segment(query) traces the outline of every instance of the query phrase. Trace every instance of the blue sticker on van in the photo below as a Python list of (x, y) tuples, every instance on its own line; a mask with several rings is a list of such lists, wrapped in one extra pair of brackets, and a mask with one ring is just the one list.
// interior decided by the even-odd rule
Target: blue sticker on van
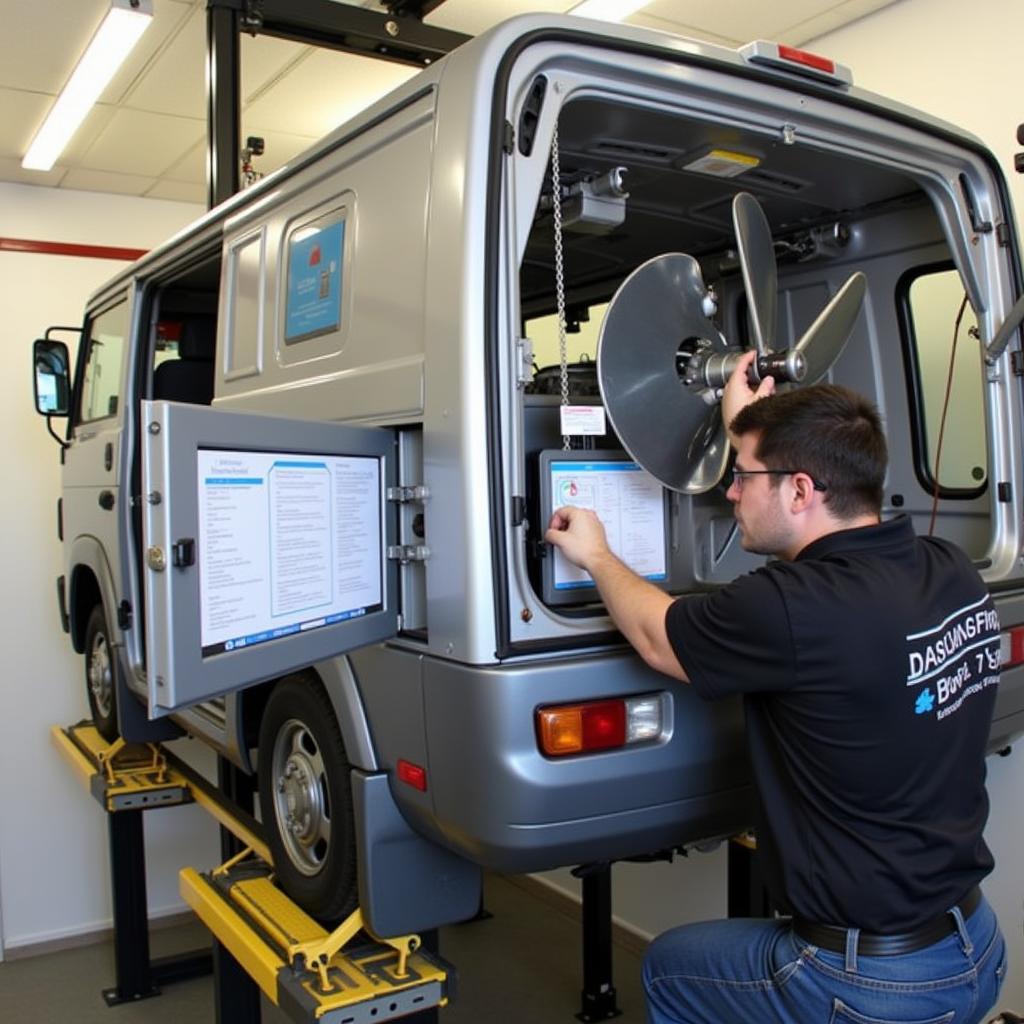
[(345, 222), (341, 221), (320, 229), (300, 229), (291, 236), (288, 245), (288, 277), (286, 307), (285, 340), (289, 343), (337, 330), (341, 322), (342, 266)]

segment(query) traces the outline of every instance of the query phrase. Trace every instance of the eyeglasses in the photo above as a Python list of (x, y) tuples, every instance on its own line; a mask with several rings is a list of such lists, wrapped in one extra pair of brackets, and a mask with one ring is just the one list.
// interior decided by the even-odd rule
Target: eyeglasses
[[(741, 470), (734, 468), (731, 475), (731, 482), (738, 490), (742, 490), (744, 478), (756, 475), (775, 475), (782, 476), (805, 472), (801, 470), (788, 469)], [(810, 477), (814, 490), (821, 492), (827, 490), (827, 485)]]

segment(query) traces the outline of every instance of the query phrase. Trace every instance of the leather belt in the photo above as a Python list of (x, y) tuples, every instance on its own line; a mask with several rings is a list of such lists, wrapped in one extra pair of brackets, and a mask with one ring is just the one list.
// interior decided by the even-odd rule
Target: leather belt
[[(890, 956), (911, 953), (931, 945), (957, 930), (956, 920), (949, 910), (911, 931), (891, 934), (858, 933), (857, 954), (864, 956)], [(820, 948), (839, 953), (846, 952), (847, 928), (808, 921), (795, 916), (791, 921), (794, 932), (807, 942)], [(975, 885), (957, 905), (965, 921), (974, 911), (981, 901), (981, 889)]]

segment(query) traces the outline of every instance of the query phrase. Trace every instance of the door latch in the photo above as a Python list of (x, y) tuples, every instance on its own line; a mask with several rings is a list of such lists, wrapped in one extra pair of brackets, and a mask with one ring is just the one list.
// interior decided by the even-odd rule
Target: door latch
[(172, 553), (172, 566), (179, 568), (184, 568), (193, 565), (195, 561), (195, 541), (191, 538), (183, 538), (174, 542), (171, 549)]

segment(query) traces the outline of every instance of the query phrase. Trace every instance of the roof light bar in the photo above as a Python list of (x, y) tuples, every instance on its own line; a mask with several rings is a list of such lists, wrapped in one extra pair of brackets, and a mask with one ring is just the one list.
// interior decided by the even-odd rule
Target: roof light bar
[(111, 0), (110, 8), (36, 135), (22, 161), (24, 169), (49, 171), (54, 163), (153, 18), (152, 0)]

